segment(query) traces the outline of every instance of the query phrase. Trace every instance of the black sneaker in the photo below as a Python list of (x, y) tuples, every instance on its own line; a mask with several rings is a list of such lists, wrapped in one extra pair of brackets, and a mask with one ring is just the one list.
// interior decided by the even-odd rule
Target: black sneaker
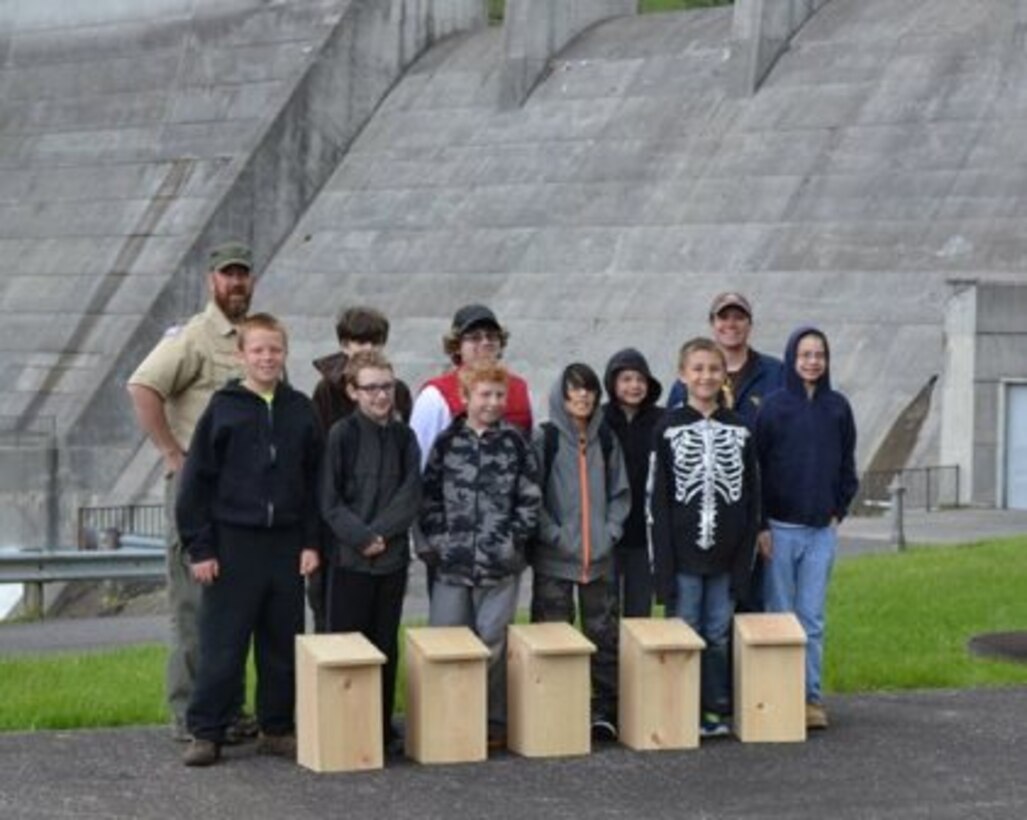
[(220, 758), (220, 745), (212, 741), (194, 738), (190, 742), (183, 754), (182, 759), (184, 765), (191, 767), (204, 767), (214, 765)]
[(280, 757), (295, 760), (297, 753), (297, 742), (294, 734), (274, 735), (269, 735), (261, 733), (257, 738), (255, 750), (257, 754)]
[(591, 726), (591, 736), (593, 741), (600, 742), (615, 742), (618, 738), (618, 733), (615, 725), (609, 719), (602, 717), (593, 719)]
[(244, 712), (240, 712), (233, 722), (225, 731), (225, 745), (235, 746), (249, 741), (257, 737), (259, 730), (259, 726), (255, 717)]

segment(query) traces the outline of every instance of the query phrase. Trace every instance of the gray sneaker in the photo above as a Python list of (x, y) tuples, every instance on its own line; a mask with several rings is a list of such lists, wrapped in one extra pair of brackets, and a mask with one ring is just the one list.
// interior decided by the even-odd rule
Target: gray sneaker
[(182, 760), (185, 765), (191, 767), (204, 767), (214, 765), (220, 758), (220, 746), (212, 741), (194, 738), (190, 742), (183, 755)]

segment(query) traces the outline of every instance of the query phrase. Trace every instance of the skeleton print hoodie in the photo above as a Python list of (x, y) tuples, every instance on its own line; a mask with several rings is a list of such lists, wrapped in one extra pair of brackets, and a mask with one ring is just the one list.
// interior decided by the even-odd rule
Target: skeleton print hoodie
[(668, 412), (655, 430), (647, 492), (651, 547), (657, 591), (665, 597), (673, 595), (676, 574), (712, 575), (730, 573), (732, 590), (736, 597), (748, 588), (760, 515), (759, 480), (753, 436), (738, 413), (719, 407), (709, 418), (687, 405)]

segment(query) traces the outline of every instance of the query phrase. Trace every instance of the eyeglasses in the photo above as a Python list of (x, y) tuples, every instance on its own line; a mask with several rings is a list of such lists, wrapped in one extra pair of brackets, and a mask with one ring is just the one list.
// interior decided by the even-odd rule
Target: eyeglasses
[(501, 342), (501, 335), (499, 331), (493, 330), (475, 330), (464, 334), (460, 337), (461, 341), (467, 341), (475, 344), (479, 344), (487, 342), (495, 344)]
[(395, 390), (396, 382), (385, 382), (383, 383), (373, 383), (365, 385), (354, 385), (355, 389), (366, 394), (371, 395), (382, 393), (391, 393)]

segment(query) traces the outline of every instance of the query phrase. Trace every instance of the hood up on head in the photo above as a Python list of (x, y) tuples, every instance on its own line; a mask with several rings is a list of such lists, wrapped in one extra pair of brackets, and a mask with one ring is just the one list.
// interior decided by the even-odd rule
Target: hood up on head
[(604, 388), (610, 402), (616, 401), (614, 385), (617, 374), (624, 370), (633, 370), (641, 373), (646, 377), (649, 386), (643, 407), (655, 405), (662, 393), (662, 385), (651, 373), (646, 359), (643, 354), (633, 348), (625, 348), (612, 355), (607, 365), (603, 381)]
[(827, 356), (825, 370), (817, 385), (818, 392), (822, 389), (831, 390), (830, 367), (830, 347), (826, 335), (820, 330), (813, 326), (808, 325), (799, 327), (793, 331), (787, 342), (784, 357), (784, 386), (788, 391), (802, 396), (806, 395), (804, 384), (796, 369), (797, 357), (797, 347), (800, 340), (807, 335), (814, 335), (820, 338), (823, 342)]
[[(560, 372), (549, 393), (549, 420), (561, 431), (574, 440), (578, 440), (578, 428), (566, 409), (563, 388), (567, 370), (566, 368)], [(602, 418), (600, 407), (601, 394), (596, 397), (596, 404), (587, 428), (587, 438), (590, 440), (598, 435), (598, 431)]]

